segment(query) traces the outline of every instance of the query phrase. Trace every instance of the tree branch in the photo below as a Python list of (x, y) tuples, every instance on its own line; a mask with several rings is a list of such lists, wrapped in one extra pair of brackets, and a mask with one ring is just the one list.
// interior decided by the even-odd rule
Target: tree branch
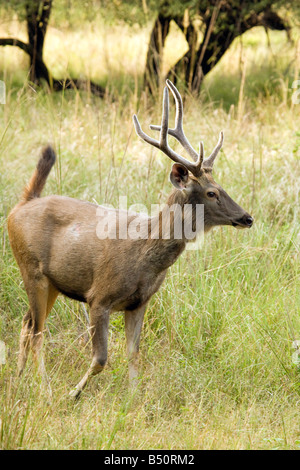
[[(85, 80), (77, 79), (58, 80), (51, 77), (47, 67), (43, 60), (39, 57), (37, 57), (36, 60), (38, 62), (39, 68), (42, 73), (42, 78), (44, 78), (47, 83), (49, 87), (55, 91), (60, 91), (64, 89), (76, 88), (89, 90), (95, 95), (100, 97), (104, 97), (105, 93), (105, 89), (101, 86), (91, 81), (89, 82)], [(14, 46), (18, 47), (26, 53), (31, 57), (33, 53), (33, 47), (26, 43), (22, 41), (15, 38), (0, 38), (0, 46)]]
[[(233, 9), (231, 4), (217, 1), (212, 14), (203, 17), (203, 21), (206, 25), (206, 29), (202, 43), (197, 51), (195, 60), (191, 61), (195, 54), (193, 50), (194, 43), (190, 41), (186, 31), (186, 38), (189, 45), (189, 49), (184, 56), (181, 57), (168, 73), (169, 77), (176, 71), (182, 69), (186, 71), (185, 76), (185, 84), (194, 91), (199, 92), (203, 77), (217, 64), (229, 47), (235, 38), (241, 35), (248, 30), (256, 26), (262, 26), (268, 28), (286, 31), (289, 39), (289, 34), (290, 26), (280, 18), (278, 14), (273, 12), (270, 6), (259, 12), (251, 11), (247, 15), (243, 10), (244, 2), (237, 8)], [(223, 15), (218, 17), (218, 7), (222, 11)], [(177, 19), (177, 24), (180, 24)]]
[(20, 48), (29, 55), (32, 55), (33, 51), (32, 47), (28, 44), (15, 38), (0, 38), (0, 46), (7, 46), (7, 45), (11, 46), (15, 46)]

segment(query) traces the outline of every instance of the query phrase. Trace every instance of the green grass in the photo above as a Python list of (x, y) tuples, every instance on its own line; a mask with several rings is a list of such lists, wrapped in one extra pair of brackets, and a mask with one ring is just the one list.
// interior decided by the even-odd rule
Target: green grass
[[(0, 367), (0, 449), (300, 449), (299, 416), (299, 369), (292, 359), (294, 340), (300, 340), (299, 237), (299, 110), (276, 87), (263, 94), (261, 85), (255, 88), (256, 77), (267, 88), (267, 69), (258, 70), (264, 58), (252, 63), (263, 34), (259, 31), (249, 39), (249, 58), (243, 98), (243, 113), (238, 117), (235, 109), (238, 104), (240, 77), (238, 66), (230, 68), (229, 63), (238, 64), (238, 43), (206, 82), (201, 100), (187, 99), (185, 106), (185, 130), (194, 146), (202, 138), (207, 153), (214, 147), (220, 129), (225, 131), (224, 147), (215, 165), (215, 178), (231, 196), (254, 216), (255, 224), (251, 230), (239, 231), (232, 228), (216, 228), (206, 237), (201, 250), (185, 252), (171, 269), (161, 289), (152, 299), (146, 314), (141, 343), (141, 379), (136, 395), (128, 391), (127, 365), (122, 314), (112, 316), (109, 337), (109, 360), (105, 371), (94, 379), (76, 404), (69, 400), (68, 393), (82, 376), (90, 362), (90, 346), (82, 341), (86, 326), (81, 304), (59, 297), (48, 320), (45, 335), (45, 351), (46, 365), (54, 395), (50, 404), (30, 360), (23, 378), (19, 380), (15, 374), (21, 319), (28, 305), (20, 274), (10, 250), (6, 227), (6, 218), (35, 167), (40, 147), (50, 140), (57, 146), (59, 160), (48, 180), (44, 194), (62, 194), (86, 200), (116, 204), (120, 195), (128, 195), (129, 204), (140, 202), (150, 208), (150, 204), (164, 201), (171, 188), (168, 178), (171, 162), (163, 155), (141, 142), (134, 133), (131, 117), (139, 102), (139, 118), (145, 129), (148, 124), (159, 122), (160, 102), (150, 108), (144, 96), (139, 99), (134, 80), (127, 78), (126, 70), (137, 58), (113, 65), (115, 76), (121, 76), (115, 88), (121, 96), (115, 101), (98, 99), (85, 93), (69, 92), (51, 95), (44, 92), (35, 93), (25, 84), (23, 89), (12, 75), (13, 67), (19, 65), (19, 58), (12, 55), (1, 62), (8, 84), (7, 105), (1, 105), (0, 188), (0, 338), (6, 345), (6, 364)], [(286, 77), (285, 61), (282, 56), (276, 74)], [(119, 54), (134, 37), (125, 35)], [(280, 47), (283, 37), (274, 36), (274, 47)], [(263, 58), (267, 56), (267, 46), (263, 43), (260, 47)], [(98, 76), (101, 80), (108, 71), (104, 66)], [(141, 63), (135, 75), (140, 82)], [(224, 94), (219, 89), (218, 82), (224, 84)], [(113, 54), (118, 55), (114, 41)]]

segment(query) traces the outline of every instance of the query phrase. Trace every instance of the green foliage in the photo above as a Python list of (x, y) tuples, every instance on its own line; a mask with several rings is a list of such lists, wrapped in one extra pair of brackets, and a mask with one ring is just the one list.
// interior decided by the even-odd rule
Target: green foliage
[[(53, 13), (55, 24), (67, 25), (70, 27), (78, 27), (82, 21), (91, 21), (98, 17), (101, 20), (109, 23), (124, 22), (130, 25), (144, 25), (155, 17), (159, 11), (166, 16), (177, 17), (182, 17), (186, 9), (191, 19), (199, 15), (203, 17), (211, 14), (218, 0), (211, 1), (205, 0), (142, 0), (83, 0), (53, 0)], [(233, 11), (239, 12), (240, 17), (245, 17), (250, 15), (254, 12), (258, 13), (271, 6), (274, 11), (284, 6), (286, 12), (293, 12), (293, 18), (300, 18), (300, 8), (298, 2), (293, 1), (287, 2), (280, 0), (273, 2), (269, 0), (253, 0), (249, 2), (242, 2), (235, 0), (229, 0), (222, 3), (224, 12), (228, 11), (231, 15)], [(11, 16), (16, 13), (23, 21), (25, 18), (25, 7), (31, 4), (35, 5), (38, 0), (11, 0), (8, 2), (5, 0), (0, 0), (0, 9), (4, 15)]]
[[(93, 21), (97, 18), (108, 23), (124, 22), (130, 25), (145, 25), (148, 20), (153, 18), (159, 7), (159, 0), (144, 1), (132, 0), (115, 0), (111, 1), (107, 0), (53, 0), (52, 9), (53, 22), (57, 25), (74, 28), (79, 27), (82, 22)], [(38, 0), (11, 0), (8, 2), (5, 0), (0, 0), (0, 10), (9, 17), (15, 14), (17, 14), (21, 20), (25, 20), (26, 16), (26, 7), (31, 4), (35, 5)]]
[(11, 17), (14, 15), (12, 14), (17, 14), (22, 21), (25, 17), (25, 9), (26, 1), (24, 0), (9, 0), (11, 1), (0, 0), (0, 5), (1, 17), (6, 20)]

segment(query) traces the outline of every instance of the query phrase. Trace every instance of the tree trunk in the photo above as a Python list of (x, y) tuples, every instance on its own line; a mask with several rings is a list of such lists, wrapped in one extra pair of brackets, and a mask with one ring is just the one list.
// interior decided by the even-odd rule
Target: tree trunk
[(49, 86), (50, 84), (50, 78), (48, 70), (43, 60), (43, 54), (44, 42), (52, 5), (52, 0), (30, 0), (26, 5), (26, 15), (28, 38), (31, 50), (30, 59), (30, 80), (34, 83), (40, 84), (40, 79), (45, 79)]
[(144, 85), (147, 90), (153, 95), (155, 95), (160, 83), (162, 56), (166, 38), (169, 32), (171, 17), (167, 17), (160, 13), (157, 18), (155, 22), (151, 33), (150, 40), (148, 48), (145, 71), (144, 78)]
[(182, 18), (177, 17), (173, 19), (185, 35), (189, 48), (183, 58), (178, 61), (170, 70), (167, 75), (170, 80), (176, 85), (178, 78), (180, 78), (186, 85), (190, 90), (190, 85), (192, 80), (193, 72), (195, 64), (197, 51), (197, 44), (198, 36), (197, 31), (191, 22), (186, 29), (183, 24)]
[(217, 33), (211, 33), (209, 40), (205, 45), (205, 38), (207, 34), (207, 29), (202, 43), (197, 53), (197, 56), (193, 68), (190, 73), (189, 89), (193, 92), (199, 93), (204, 76), (217, 64), (229, 47), (237, 35), (230, 27), (218, 31)]
[(46, 65), (43, 59), (43, 54), (44, 42), (52, 6), (53, 0), (28, 0), (25, 6), (26, 10), (26, 17), (28, 37), (28, 44), (15, 38), (0, 38), (0, 46), (16, 46), (20, 48), (29, 55), (30, 61), (30, 81), (40, 86), (42, 80), (45, 80), (50, 89), (56, 91), (60, 91), (67, 88), (81, 88), (89, 90), (94, 94), (101, 97), (105, 96), (105, 90), (99, 85), (93, 82), (88, 82), (80, 79), (58, 80), (53, 78)]

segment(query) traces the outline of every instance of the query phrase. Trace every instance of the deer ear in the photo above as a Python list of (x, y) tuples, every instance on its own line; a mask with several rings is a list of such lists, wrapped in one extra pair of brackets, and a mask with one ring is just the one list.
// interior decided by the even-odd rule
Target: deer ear
[(188, 170), (187, 169), (184, 165), (175, 163), (172, 167), (172, 169), (170, 173), (170, 180), (174, 187), (181, 190), (185, 188), (186, 188), (187, 183), (189, 178)]

